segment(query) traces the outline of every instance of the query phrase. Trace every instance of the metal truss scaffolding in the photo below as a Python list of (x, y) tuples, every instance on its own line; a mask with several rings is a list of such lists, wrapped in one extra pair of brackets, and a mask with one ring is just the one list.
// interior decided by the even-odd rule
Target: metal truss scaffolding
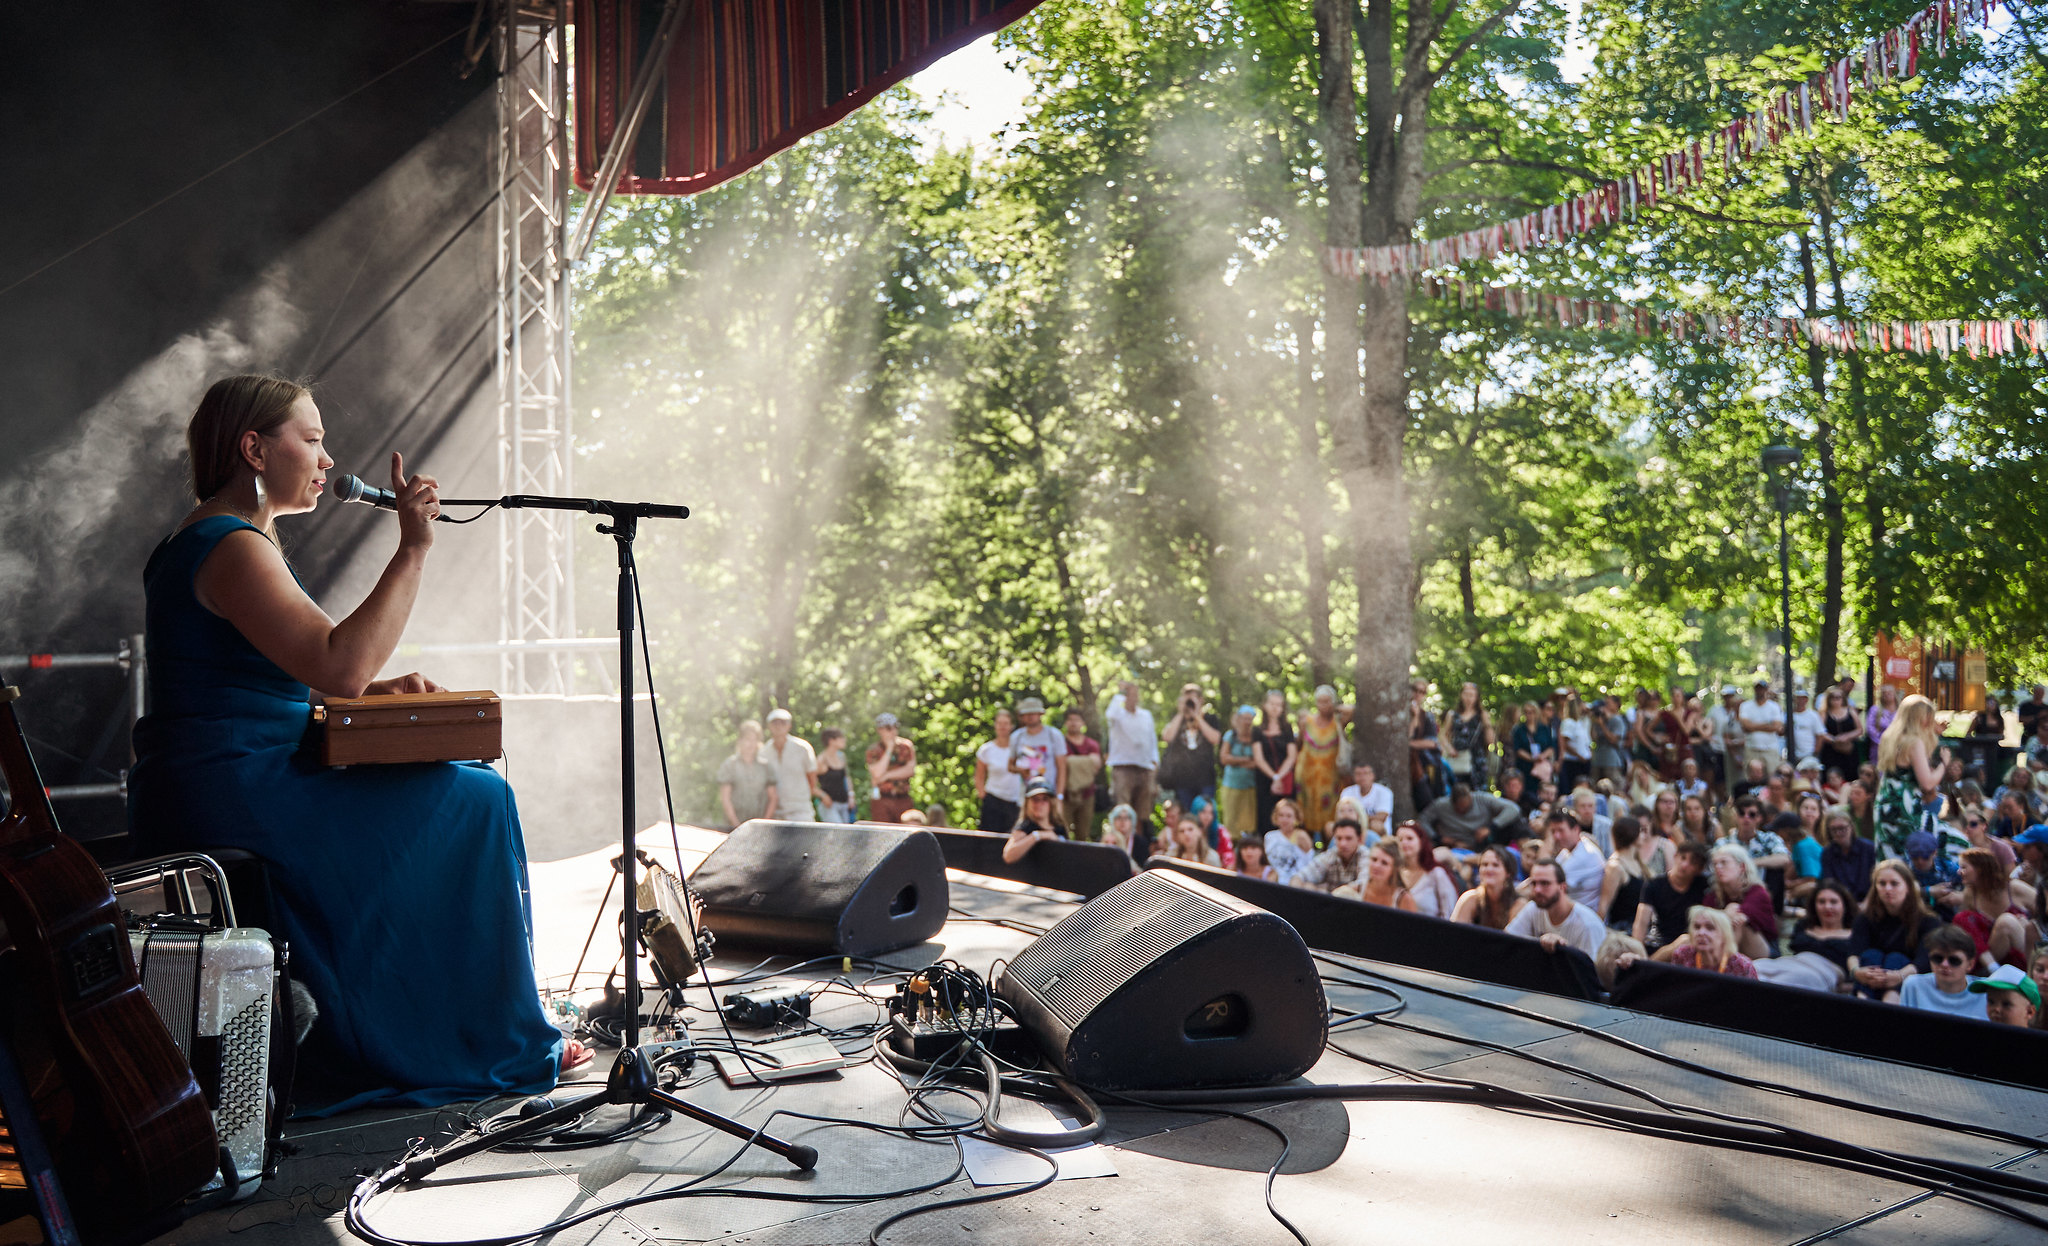
[[(495, 41), (497, 67), (497, 344), (495, 365), (499, 438), (499, 492), (565, 495), (571, 492), (570, 279), (565, 247), (571, 181), (568, 143), (569, 71), (565, 0), (499, 0)], [(573, 692), (574, 649), (552, 643), (576, 637), (571, 570), (572, 512), (518, 508), (499, 511), (501, 689), (512, 693), (565, 695)]]

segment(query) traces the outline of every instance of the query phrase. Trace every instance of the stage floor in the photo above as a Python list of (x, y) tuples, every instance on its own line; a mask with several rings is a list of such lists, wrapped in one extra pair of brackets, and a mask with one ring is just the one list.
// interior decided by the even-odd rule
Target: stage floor
[[(1793, 1159), (1738, 1152), (1476, 1105), (1311, 1101), (1256, 1109), (1288, 1134), (1293, 1149), (1274, 1190), (1275, 1203), (1316, 1245), (1372, 1242), (1855, 1243), (2048, 1241), (2026, 1225), (1922, 1188)], [(1671, 1100), (1770, 1120), (1855, 1143), (1997, 1165), (2048, 1180), (2041, 1150), (1744, 1087), (1651, 1059), (1555, 1023), (1576, 1022), (1712, 1068), (2048, 1140), (2048, 1094), (1347, 957), (1331, 957), (1325, 972), (1391, 987), (1407, 1001), (1398, 1021), (1440, 1033), (1421, 1034), (1364, 1021), (1334, 1031), (1340, 1046), (1392, 1064), (1574, 1097), (1647, 1106), (1601, 1084), (1473, 1044), (1479, 1038), (1620, 1080)], [(1105, 1141), (1117, 1175), (1057, 1182), (1032, 1194), (913, 1219), (883, 1234), (884, 1243), (1067, 1244), (1214, 1240), (1275, 1246), (1294, 1240), (1264, 1209), (1263, 1182), (1280, 1144), (1266, 1129), (1211, 1113), (1109, 1107)], [(478, 1156), (374, 1203), (370, 1221), (389, 1237), (435, 1242), (504, 1237), (612, 1200), (670, 1187), (726, 1162), (739, 1143), (680, 1119), (636, 1141), (593, 1151)], [(364, 1113), (290, 1128), (298, 1152), (254, 1200), (196, 1218), (159, 1241), (187, 1246), (297, 1246), (351, 1239), (338, 1214), (359, 1172), (379, 1168), (416, 1138), (448, 1136), (470, 1109)], [(720, 1196), (652, 1202), (556, 1234), (566, 1244), (666, 1241), (792, 1246), (865, 1242), (872, 1227), (892, 1212), (976, 1192), (963, 1176), (932, 1192), (893, 1200), (811, 1205)], [(798, 1177), (778, 1158), (752, 1150), (715, 1181), (718, 1187), (852, 1197), (940, 1180), (958, 1164), (956, 1145), (902, 1139), (782, 1118), (772, 1128), (820, 1150), (817, 1172)], [(947, 956), (981, 971), (1031, 941), (1022, 927), (1050, 926), (1071, 903), (992, 880), (955, 880), (955, 918), (933, 943), (880, 958), (908, 970)], [(906, 1092), (882, 1067), (866, 1063), (801, 1083), (737, 1091), (714, 1079), (689, 1092), (696, 1102), (756, 1125), (776, 1109), (897, 1124)], [(566, 974), (588, 930), (610, 866), (603, 851), (535, 869), (536, 939), (544, 975)], [(1393, 1081), (1394, 1073), (1330, 1051), (1307, 1078), (1320, 1083)], [(1380, 992), (1328, 984), (1332, 1008), (1357, 1012), (1387, 1004)], [(873, 1019), (875, 1009), (844, 996), (820, 1018), (841, 1025)], [(717, 837), (693, 831), (681, 846), (688, 867)], [(1552, 1020), (1522, 1019), (1486, 1006), (1508, 1003)], [(733, 956), (713, 967), (722, 978), (753, 963)]]

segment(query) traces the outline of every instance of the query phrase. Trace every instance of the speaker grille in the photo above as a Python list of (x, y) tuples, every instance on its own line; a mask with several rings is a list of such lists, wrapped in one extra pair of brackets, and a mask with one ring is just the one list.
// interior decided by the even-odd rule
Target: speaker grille
[(1158, 874), (1146, 874), (1127, 882), (1062, 920), (1009, 965), (1007, 975), (1037, 994), (1068, 1027), (1078, 1026), (1102, 1001), (1167, 952), (1235, 915), (1235, 911), (1194, 893)]

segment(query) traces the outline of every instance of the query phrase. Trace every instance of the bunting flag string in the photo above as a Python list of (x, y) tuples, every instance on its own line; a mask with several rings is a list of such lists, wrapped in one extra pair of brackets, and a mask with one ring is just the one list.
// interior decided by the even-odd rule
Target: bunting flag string
[(1566, 328), (1592, 328), (1644, 336), (1663, 335), (1679, 341), (1716, 340), (1738, 345), (1749, 343), (1810, 344), (1837, 351), (1932, 353), (1945, 357), (1959, 353), (1975, 358), (2048, 353), (2048, 318), (1981, 320), (1870, 320), (1730, 315), (1651, 308), (1512, 287), (1471, 285), (1461, 280), (1424, 279), (1421, 289), (1426, 295), (1519, 318), (1540, 316)]
[(1622, 177), (1510, 221), (1471, 229), (1445, 238), (1385, 246), (1325, 248), (1324, 263), (1332, 274), (1352, 279), (1370, 278), (1383, 283), (1471, 260), (1524, 251), (1637, 216), (1641, 210), (1695, 190), (1705, 182), (1707, 165), (1717, 160), (1727, 174), (1795, 134), (1811, 134), (1817, 115), (1847, 122), (1855, 82), (1868, 91), (1882, 83), (1916, 76), (1924, 43), (1936, 57), (1946, 57), (1966, 25), (1986, 26), (2001, 0), (1935, 0), (1900, 25), (1880, 35), (1797, 86), (1777, 94), (1759, 108), (1674, 151), (1655, 157)]

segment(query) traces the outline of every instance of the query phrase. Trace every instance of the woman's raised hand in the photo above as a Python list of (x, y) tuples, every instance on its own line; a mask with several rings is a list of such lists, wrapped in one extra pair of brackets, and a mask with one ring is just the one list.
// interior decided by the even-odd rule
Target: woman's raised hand
[(394, 450), (391, 467), (392, 491), (397, 497), (396, 507), (401, 525), (401, 547), (414, 547), (424, 552), (433, 542), (432, 524), (439, 513), (438, 482), (432, 477), (417, 475), (408, 478), (404, 475), (402, 454)]

